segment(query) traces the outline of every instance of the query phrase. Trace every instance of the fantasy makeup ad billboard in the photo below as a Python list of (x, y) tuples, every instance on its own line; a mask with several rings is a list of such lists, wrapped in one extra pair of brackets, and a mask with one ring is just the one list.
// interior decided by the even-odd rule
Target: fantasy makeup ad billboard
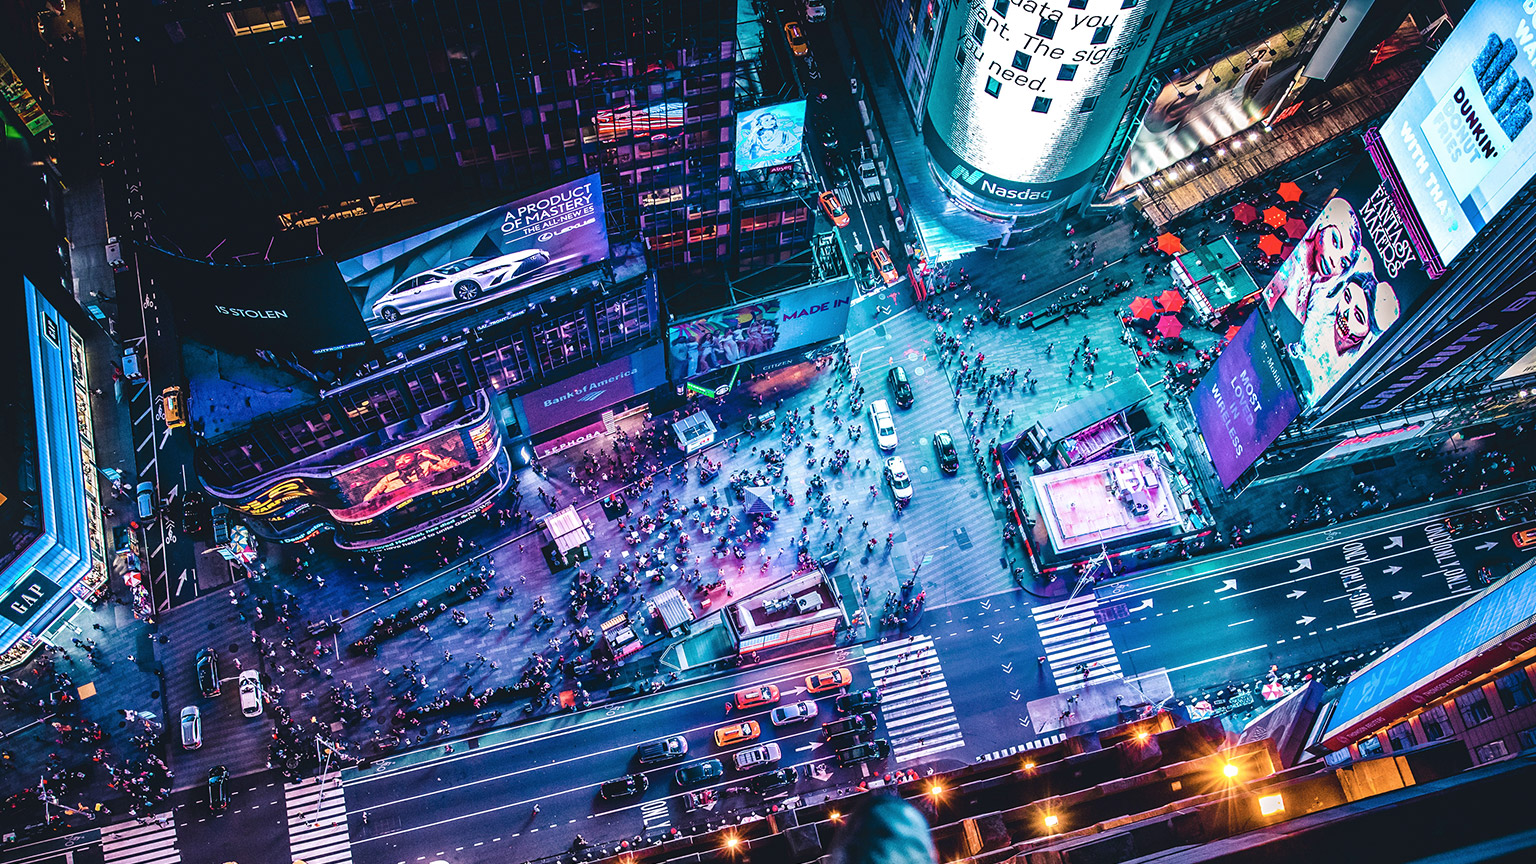
[(384, 339), (473, 310), (491, 307), (512, 295), (609, 257), (600, 178), (595, 174), (422, 233), (339, 263), (338, 268), (356, 298), (369, 332), (377, 339)]
[(1189, 399), (1204, 441), (1223, 486), (1229, 488), (1300, 413), (1300, 405), (1282, 366), (1283, 361), (1256, 315), (1250, 315)]
[(1312, 21), (1307, 21), (1223, 57), (1215, 63), (1183, 74), (1164, 86), (1148, 110), (1111, 189), (1116, 191), (1159, 172), (1260, 122), (1274, 110), (1290, 88), (1304, 61), (1298, 55)]
[(1536, 173), (1536, 132), (1529, 132), (1536, 74), (1536, 4), (1526, 0), (1478, 0), (1464, 16), (1389, 117), (1379, 132), (1396, 173), (1427, 235), (1427, 239), (1441, 265), (1451, 262)]
[(837, 337), (846, 329), (852, 290), (852, 280), (837, 279), (727, 309), (675, 324), (668, 328), (668, 342), (674, 380), (688, 380), (758, 357), (810, 345)]
[(788, 163), (798, 159), (802, 149), (806, 108), (806, 101), (800, 100), (739, 112), (736, 121), (735, 171), (741, 172)]
[(1315, 406), (1380, 339), (1424, 293), (1430, 283), (1408, 237), (1404, 223), (1386, 187), (1368, 161), (1363, 161), (1348, 175), (1338, 192), (1324, 204), (1320, 213), (1263, 292), (1265, 306), (1301, 381), (1304, 404)]

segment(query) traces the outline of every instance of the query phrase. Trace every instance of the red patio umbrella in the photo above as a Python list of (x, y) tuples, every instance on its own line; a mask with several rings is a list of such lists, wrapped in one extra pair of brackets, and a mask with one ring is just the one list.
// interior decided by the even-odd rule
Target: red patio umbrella
[(1253, 205), (1245, 202), (1241, 202), (1233, 207), (1233, 218), (1235, 222), (1246, 225), (1255, 221), (1258, 217), (1258, 211)]
[(1303, 194), (1301, 189), (1295, 182), (1287, 181), (1280, 184), (1278, 188), (1278, 193), (1281, 198), (1288, 202), (1294, 202), (1299, 201)]
[(1177, 317), (1170, 315), (1163, 315), (1158, 321), (1156, 327), (1159, 334), (1168, 338), (1177, 338), (1182, 331), (1182, 324)]
[(1266, 254), (1272, 256), (1280, 254), (1282, 246), (1281, 240), (1275, 236), (1270, 234), (1266, 234), (1258, 240), (1258, 248)]
[(1263, 216), (1264, 222), (1272, 227), (1279, 228), (1283, 226), (1289, 217), (1287, 213), (1279, 207), (1271, 206), (1264, 211)]
[(1163, 291), (1157, 299), (1158, 304), (1162, 307), (1163, 311), (1170, 313), (1175, 313), (1181, 310), (1184, 306), (1186, 301), (1179, 292), (1171, 288)]
[(1140, 319), (1150, 320), (1156, 315), (1156, 307), (1154, 303), (1151, 299), (1144, 297), (1137, 297), (1131, 301), (1129, 308), (1133, 317)]
[(1284, 225), (1284, 232), (1292, 239), (1299, 239), (1303, 237), (1307, 230), (1307, 224), (1304, 220), (1294, 217), (1287, 220)]
[(1175, 235), (1165, 232), (1157, 237), (1157, 248), (1161, 251), (1168, 254), (1179, 254), (1186, 251), (1180, 239)]
[(1224, 334), (1224, 340), (1230, 342), (1241, 329), (1241, 325), (1231, 325)]

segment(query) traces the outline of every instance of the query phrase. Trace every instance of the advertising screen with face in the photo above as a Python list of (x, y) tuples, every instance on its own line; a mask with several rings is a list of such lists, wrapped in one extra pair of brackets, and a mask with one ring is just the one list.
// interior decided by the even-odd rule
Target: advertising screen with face
[(1274, 110), (1287, 92), (1304, 62), (1297, 54), (1312, 21), (1306, 21), (1171, 81), (1164, 86), (1147, 112), (1111, 189), (1122, 189), (1253, 126)]
[(1300, 413), (1300, 405), (1282, 366), (1283, 362), (1256, 315), (1250, 315), (1190, 397), (1191, 406), (1222, 485), (1230, 487)]
[(1536, 173), (1536, 134), (1530, 128), (1536, 73), (1536, 42), (1531, 35), (1536, 24), (1536, 4), (1525, 0), (1479, 0), (1468, 11), (1381, 128), (1380, 134), (1392, 162), (1441, 262), (1450, 263)]
[(1409, 242), (1401, 217), (1373, 167), (1367, 161), (1356, 167), (1335, 196), (1327, 201), (1309, 229), (1263, 291), (1265, 305), (1302, 383), (1304, 400), (1311, 406), (1323, 398), (1423, 293), (1429, 281)]
[(455, 429), (402, 450), (379, 458), (337, 475), (336, 480), (347, 511), (338, 515), (357, 519), (384, 512), (417, 494), (443, 486), (469, 473), (475, 466), (476, 458), (466, 445), (464, 432)]
[(846, 329), (852, 290), (851, 279), (838, 279), (717, 312), (670, 326), (668, 332), (670, 361), (675, 379), (693, 379), (756, 357), (809, 345), (837, 337)]
[(806, 102), (802, 100), (739, 112), (736, 119), (735, 171), (741, 172), (793, 162), (800, 157), (802, 146), (806, 108)]
[(609, 252), (599, 175), (593, 175), (436, 228), (342, 262), (337, 266), (356, 298), (371, 335), (384, 340), (424, 325), (478, 310), (491, 314), (496, 304), (514, 294), (606, 258)]

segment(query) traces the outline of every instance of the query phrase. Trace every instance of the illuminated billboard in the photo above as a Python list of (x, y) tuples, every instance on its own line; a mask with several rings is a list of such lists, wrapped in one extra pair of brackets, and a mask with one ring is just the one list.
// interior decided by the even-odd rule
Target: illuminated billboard
[(1404, 223), (1386, 187), (1368, 162), (1362, 162), (1346, 179), (1335, 197), (1330, 199), (1263, 292), (1265, 306), (1302, 383), (1304, 402), (1315, 406), (1424, 292), (1429, 282), (1407, 236)]
[(1536, 5), (1525, 0), (1478, 0), (1461, 20), (1379, 131), (1386, 151), (1425, 231), (1431, 251), (1441, 264), (1451, 262), (1536, 173), (1536, 133), (1529, 130), (1535, 73), (1531, 27), (1536, 26)]
[(628, 107), (597, 110), (594, 117), (598, 139), (608, 144), (634, 135), (657, 137), (665, 137), (670, 130), (681, 129), (684, 124), (684, 102), (674, 100), (643, 107)]
[(1146, 0), (1128, 5), (1122, 0), (1075, 0), (1071, 5), (1014, 0), (1009, 2), (958, 4), (948, 18), (939, 46), (923, 130), (924, 141), (939, 178), (950, 194), (974, 209), (1004, 215), (1036, 211), (1067, 198), (1089, 183), (1134, 92), (1132, 84), (1145, 62), (1158, 26), (1169, 5), (1168, 0)]
[(806, 101), (800, 100), (739, 112), (736, 117), (735, 171), (741, 172), (793, 162), (799, 158), (802, 147), (806, 109)]
[(839, 279), (785, 293), (771, 298), (740, 305), (672, 325), (668, 329), (668, 345), (674, 380), (692, 379), (757, 357), (805, 346), (838, 337), (846, 328), (852, 291), (851, 279)]
[(1232, 53), (1210, 65), (1186, 73), (1166, 83), (1146, 113), (1111, 189), (1115, 191), (1144, 179), (1265, 119), (1280, 103), (1303, 65), (1298, 55), (1312, 21), (1307, 21)]
[(347, 509), (335, 511), (336, 518), (355, 522), (387, 511), (421, 494), (450, 485), (475, 473), (474, 469), (489, 464), (485, 454), (476, 452), (471, 440), (476, 437), (489, 438), (490, 419), (481, 423), (483, 431), (452, 429), (337, 474), (335, 478), (341, 500)]
[(1224, 487), (1230, 487), (1300, 413), (1300, 405), (1282, 366), (1283, 361), (1256, 315), (1250, 315), (1190, 396), (1191, 406), (1214, 466)]
[(608, 257), (608, 245), (599, 176), (595, 174), (425, 232), (347, 260), (337, 265), (354, 295), (370, 333), (376, 338), (395, 336), (415, 328), (499, 303), (509, 296)]

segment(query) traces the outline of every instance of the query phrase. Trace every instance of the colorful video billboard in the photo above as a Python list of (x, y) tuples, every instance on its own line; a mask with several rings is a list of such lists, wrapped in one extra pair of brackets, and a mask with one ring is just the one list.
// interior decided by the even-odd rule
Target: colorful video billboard
[(489, 463), (487, 457), (494, 453), (492, 421), (488, 419), (472, 430), (454, 428), (335, 475), (335, 483), (346, 510), (334, 511), (336, 516), (347, 521), (358, 521), (387, 511), (423, 493), (436, 490), (468, 477)]
[(674, 380), (692, 379), (761, 356), (813, 344), (837, 337), (846, 329), (852, 290), (851, 279), (837, 279), (723, 310), (672, 325), (668, 329), (668, 345)]
[(1440, 261), (1450, 263), (1536, 173), (1536, 131), (1530, 130), (1536, 61), (1532, 30), (1536, 25), (1536, 4), (1523, 0), (1478, 0), (1461, 20), (1379, 131), (1387, 152)]
[(788, 163), (798, 159), (802, 149), (806, 108), (804, 99), (740, 112), (736, 116), (735, 170), (741, 172)]
[(1222, 485), (1229, 488), (1300, 413), (1300, 404), (1282, 365), (1283, 361), (1256, 314), (1250, 315), (1190, 397), (1191, 407)]
[(1264, 291), (1264, 302), (1302, 384), (1302, 396), (1307, 405), (1317, 404), (1424, 293), (1429, 281), (1407, 235), (1402, 218), (1371, 163), (1362, 161), (1350, 174), (1334, 197), (1328, 200), (1290, 256), (1284, 261)]
[(337, 264), (354, 295), (370, 333), (379, 340), (476, 309), (491, 307), (512, 295), (606, 258), (609, 252), (599, 175), (595, 174), (413, 236)]

